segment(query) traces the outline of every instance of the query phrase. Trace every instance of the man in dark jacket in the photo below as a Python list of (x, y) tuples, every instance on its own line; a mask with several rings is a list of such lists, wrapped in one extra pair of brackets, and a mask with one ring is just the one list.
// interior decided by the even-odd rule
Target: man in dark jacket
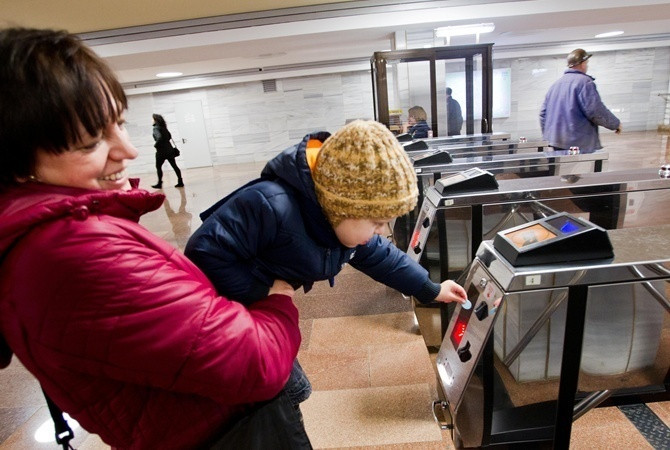
[[(466, 294), (462, 287), (450, 280), (438, 284), (430, 280), (426, 270), (381, 235), (385, 235), (390, 220), (415, 208), (418, 193), (416, 176), (411, 162), (395, 137), (387, 128), (376, 122), (358, 120), (350, 123), (331, 136), (326, 131), (307, 135), (300, 143), (287, 149), (270, 161), (263, 170), (261, 176), (223, 199), (201, 215), (203, 223), (188, 242), (185, 252), (209, 277), (219, 292), (248, 303), (264, 298), (275, 279), (283, 280), (308, 292), (315, 281), (329, 279), (332, 287), (334, 277), (347, 263), (378, 281), (422, 302), (465, 302)], [(304, 401), (311, 392), (311, 386), (297, 363), (286, 388), (295, 404)]]
[(544, 140), (548, 141), (551, 146), (560, 149), (567, 149), (573, 146), (577, 146), (583, 151), (596, 150), (602, 148), (599, 138), (598, 127), (602, 126), (620, 133), (622, 129), (620, 120), (604, 105), (596, 88), (593, 77), (586, 74), (588, 67), (588, 60), (592, 55), (581, 49), (575, 49), (567, 57), (568, 68), (561, 78), (554, 83), (547, 93), (540, 112), (540, 122)]
[(462, 111), (459, 102), (452, 98), (452, 89), (449, 87), (446, 88), (447, 100), (447, 130), (449, 136), (456, 135), (460, 135), (463, 122)]

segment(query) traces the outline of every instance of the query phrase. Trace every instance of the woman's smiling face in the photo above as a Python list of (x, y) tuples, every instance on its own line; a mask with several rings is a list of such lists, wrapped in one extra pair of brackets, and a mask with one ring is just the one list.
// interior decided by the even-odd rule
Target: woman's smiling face
[(81, 138), (79, 142), (71, 144), (67, 150), (58, 154), (41, 149), (37, 151), (35, 160), (34, 175), (37, 181), (48, 184), (98, 190), (130, 189), (130, 185), (127, 170), (128, 161), (137, 157), (138, 152), (131, 143), (121, 114), (118, 121), (109, 123), (97, 135), (93, 136), (82, 129), (80, 133)]

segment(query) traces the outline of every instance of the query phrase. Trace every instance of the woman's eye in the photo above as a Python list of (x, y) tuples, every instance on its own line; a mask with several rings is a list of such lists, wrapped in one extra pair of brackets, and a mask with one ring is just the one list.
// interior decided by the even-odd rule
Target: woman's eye
[(96, 140), (96, 141), (88, 143), (80, 147), (81, 150), (88, 151), (92, 151), (96, 149), (100, 143), (101, 142), (100, 140)]

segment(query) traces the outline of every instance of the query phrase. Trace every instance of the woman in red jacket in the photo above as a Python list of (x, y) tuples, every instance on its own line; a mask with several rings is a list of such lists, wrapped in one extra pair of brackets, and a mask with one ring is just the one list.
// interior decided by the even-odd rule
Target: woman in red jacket
[(250, 403), (273, 398), (285, 384), (300, 343), (297, 311), (292, 302), (293, 288), (278, 280), (266, 299), (247, 307), (217, 295), (207, 278), (178, 251), (137, 224), (142, 214), (159, 208), (165, 196), (138, 189), (136, 181), (128, 178), (127, 165), (137, 154), (124, 127), (124, 112), (128, 104), (120, 84), (105, 63), (71, 34), (46, 30), (0, 29), (0, 367), (8, 366), (13, 352), (38, 381), (54, 403), (111, 446), (119, 448), (195, 448), (206, 444), (249, 408)]

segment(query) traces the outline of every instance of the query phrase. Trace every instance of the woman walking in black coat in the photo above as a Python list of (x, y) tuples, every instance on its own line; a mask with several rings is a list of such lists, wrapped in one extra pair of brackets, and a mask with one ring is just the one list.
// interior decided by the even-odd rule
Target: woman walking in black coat
[(157, 113), (152, 115), (154, 121), (153, 126), (153, 137), (155, 141), (154, 147), (156, 148), (156, 167), (158, 178), (158, 183), (151, 186), (158, 189), (162, 188), (162, 179), (163, 175), (162, 166), (166, 160), (167, 160), (174, 170), (178, 178), (178, 182), (174, 187), (184, 187), (181, 172), (176, 163), (175, 156), (176, 158), (175, 149), (171, 143), (171, 134), (167, 128), (164, 118)]

